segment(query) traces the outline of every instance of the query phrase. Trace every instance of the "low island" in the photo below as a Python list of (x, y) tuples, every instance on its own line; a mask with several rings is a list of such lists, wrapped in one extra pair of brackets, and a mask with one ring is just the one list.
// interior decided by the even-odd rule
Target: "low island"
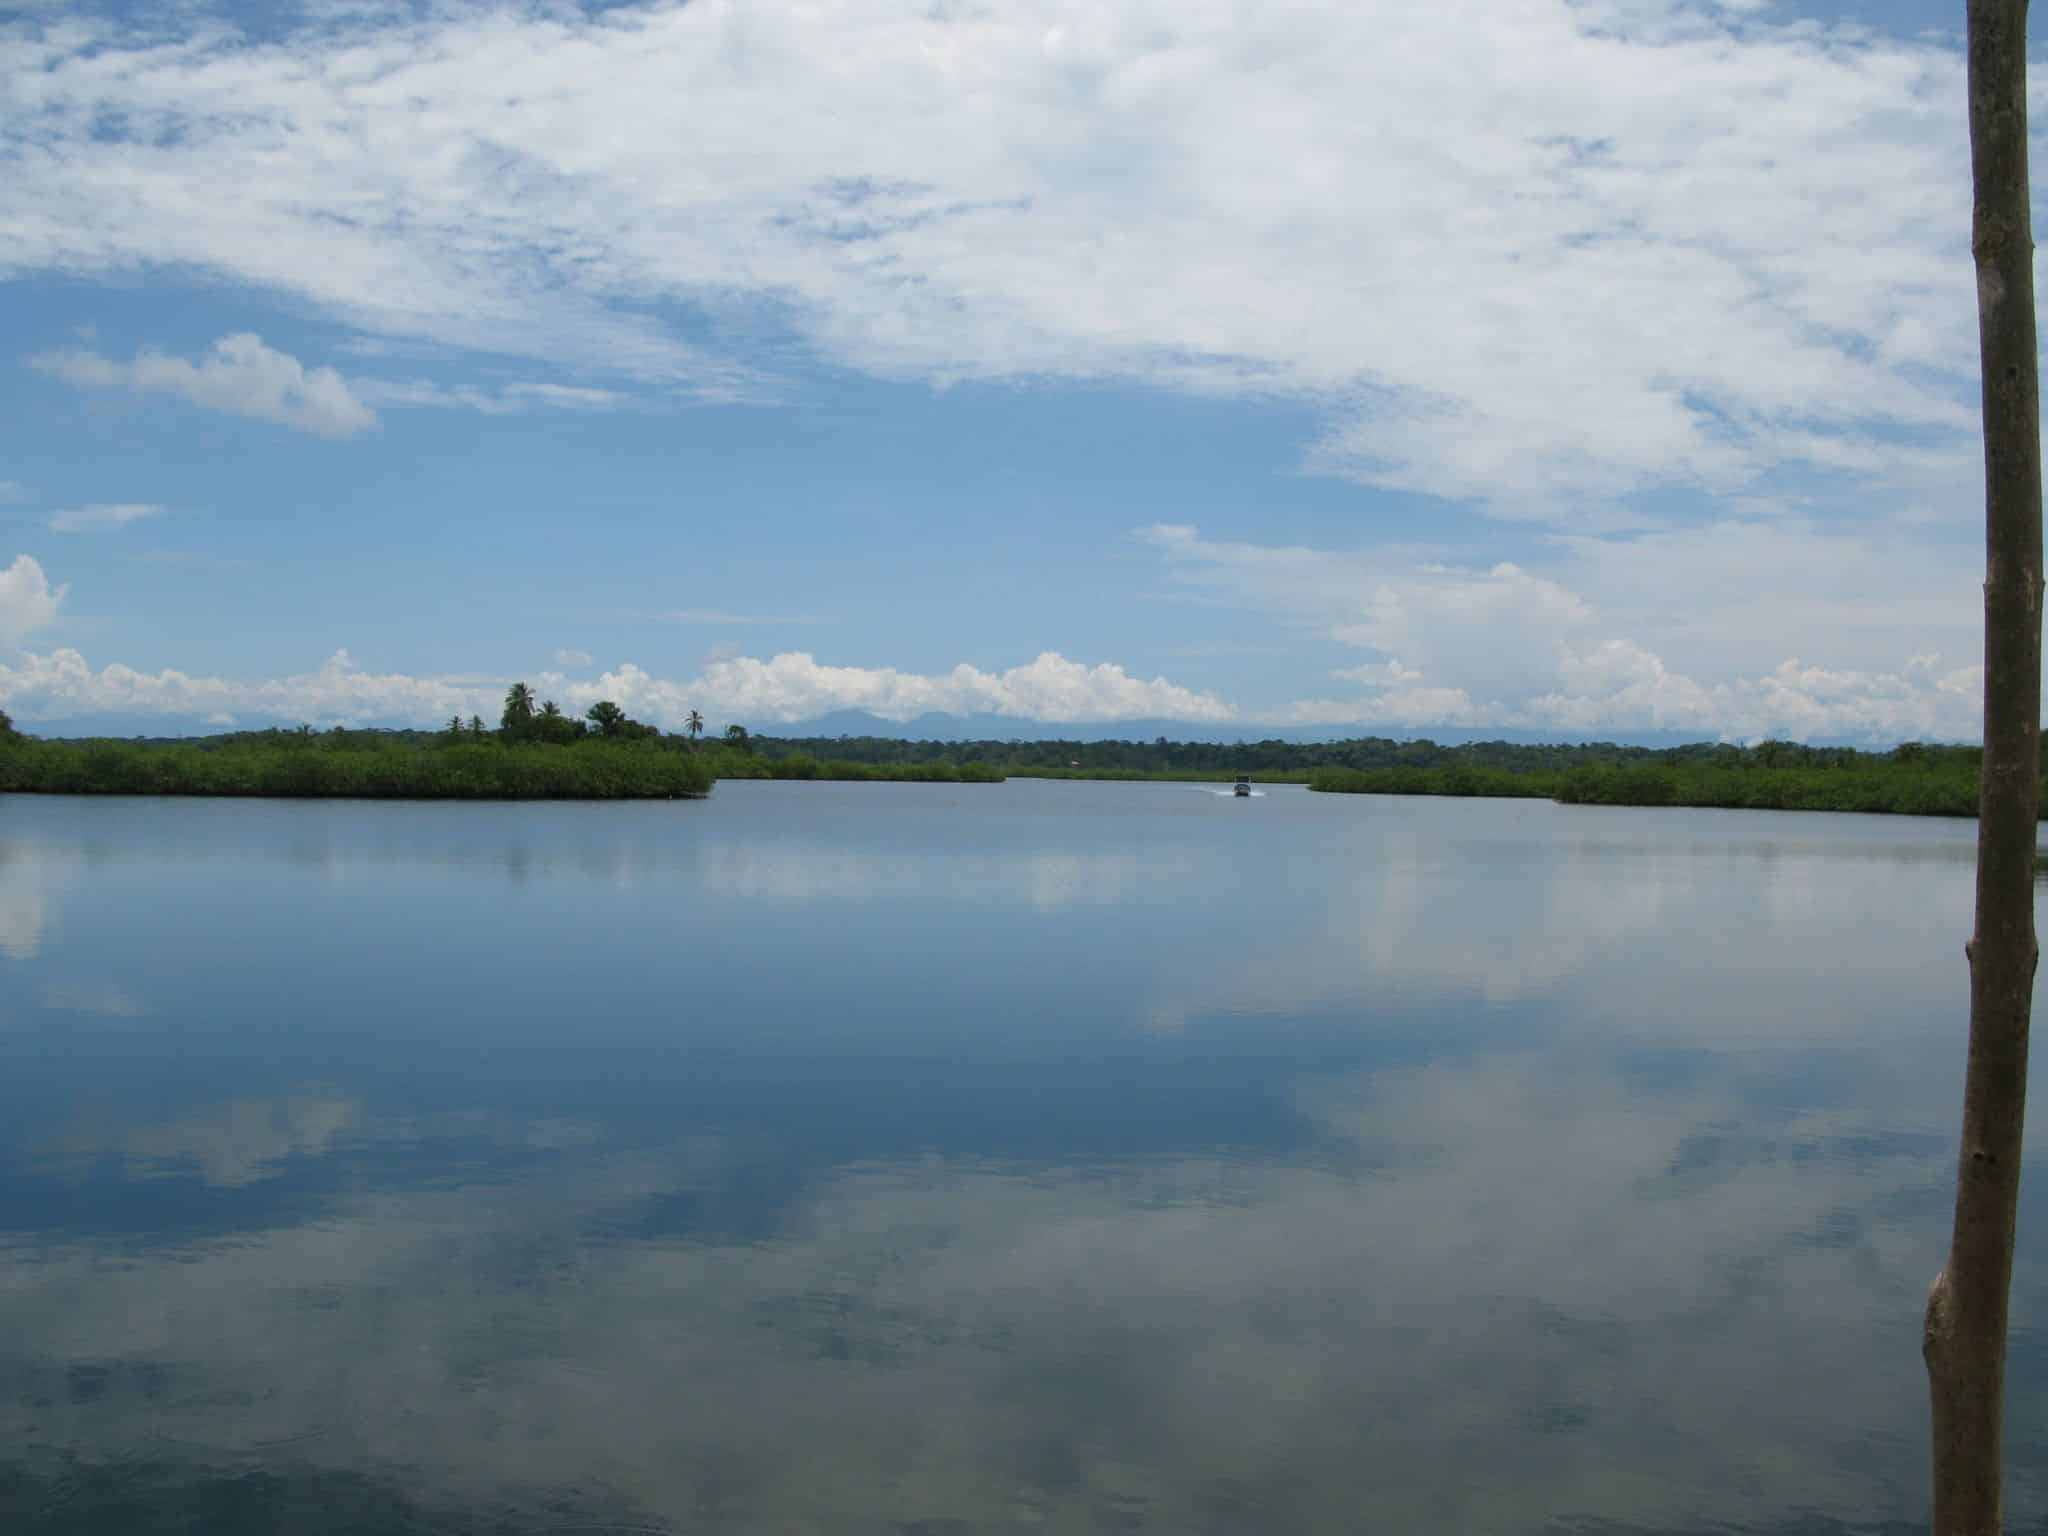
[(1011, 777), (1225, 782), (1244, 774), (1256, 783), (1292, 783), (1325, 793), (1533, 798), (1583, 805), (1679, 806), (1974, 817), (1982, 749), (1973, 745), (1909, 742), (1878, 751), (1768, 739), (1746, 745), (1706, 742), (1659, 748), (1608, 742), (1536, 743), (1493, 740), (1454, 744), (1371, 736), (1322, 742), (1125, 740), (951, 741), (867, 737), (760, 739), (756, 748), (763, 756), (822, 754), (876, 767), (976, 762)]
[(493, 730), (479, 717), (452, 719), (439, 731), (300, 728), (234, 732), (199, 738), (44, 740), (22, 734), (0, 710), (0, 792), (55, 794), (420, 799), (686, 799), (706, 797), (719, 778), (833, 779), (1000, 783), (1004, 775), (982, 763), (941, 762), (877, 764), (835, 761), (798, 753), (758, 754), (746, 728), (735, 725), (714, 742), (701, 742), (702, 718), (693, 713), (686, 731), (672, 734), (633, 719), (615, 702), (602, 700), (576, 719), (520, 683), (509, 690), (500, 723)]
[(440, 730), (312, 729), (244, 731), (199, 738), (42, 740), (21, 734), (0, 711), (0, 791), (39, 793), (463, 799), (702, 798), (720, 778), (995, 783), (1010, 777), (1227, 782), (1243, 774), (1256, 782), (1301, 784), (1320, 793), (1552, 799), (1565, 804), (1712, 807), (1970, 817), (1977, 814), (1979, 747), (1910, 742), (1882, 751), (1768, 740), (1750, 745), (1700, 743), (1664, 748), (1602, 743), (1437, 742), (1370, 737), (1326, 742), (1247, 741), (913, 740), (876, 736), (817, 738), (753, 735), (737, 723), (706, 741), (701, 716), (691, 712), (681, 732), (667, 733), (602, 700), (575, 718), (521, 684), (512, 686), (495, 729), (478, 717), (450, 720)]

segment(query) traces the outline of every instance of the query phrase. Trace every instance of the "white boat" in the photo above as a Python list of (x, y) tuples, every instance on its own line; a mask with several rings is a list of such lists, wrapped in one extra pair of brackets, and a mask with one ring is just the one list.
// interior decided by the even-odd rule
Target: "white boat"
[(1234, 791), (1235, 797), (1250, 797), (1252, 792), (1248, 775), (1240, 774), (1235, 782)]

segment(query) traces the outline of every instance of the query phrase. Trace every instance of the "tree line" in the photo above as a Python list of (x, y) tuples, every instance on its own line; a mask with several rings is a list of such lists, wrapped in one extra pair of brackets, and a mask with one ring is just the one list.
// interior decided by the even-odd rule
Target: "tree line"
[(982, 761), (1013, 773), (1150, 774), (1199, 777), (1281, 775), (1305, 779), (1318, 769), (1470, 769), (1519, 775), (1565, 772), (1576, 768), (1635, 767), (1850, 771), (1913, 764), (1943, 769), (1976, 768), (1982, 755), (1977, 746), (1909, 742), (1883, 750), (1807, 745), (1777, 738), (1752, 743), (1700, 742), (1660, 748), (1600, 741), (1575, 743), (1486, 740), (1460, 744), (1370, 736), (1312, 743), (1269, 739), (1233, 742), (1152, 740), (920, 740), (880, 737), (803, 738), (756, 735), (755, 750), (768, 758), (797, 754), (873, 763)]
[(1003, 775), (985, 764), (945, 762), (869, 763), (797, 753), (757, 756), (752, 733), (736, 722), (708, 742), (702, 713), (688, 711), (681, 731), (671, 734), (632, 718), (614, 701), (600, 700), (576, 718), (517, 682), (508, 691), (495, 729), (479, 715), (451, 718), (440, 730), (279, 728), (229, 732), (207, 737), (41, 740), (24, 735), (0, 711), (0, 791), (55, 793), (388, 798), (666, 798), (702, 796), (720, 778), (872, 780), (977, 783), (1001, 782)]
[[(568, 745), (589, 738), (618, 742), (662, 740), (665, 735), (658, 727), (632, 719), (616, 701), (600, 700), (590, 706), (580, 718), (565, 713), (554, 700), (537, 701), (531, 686), (521, 680), (508, 688), (496, 733), (500, 740), (512, 744)], [(466, 721), (457, 714), (445, 724), (442, 734), (452, 741), (476, 740), (487, 734), (482, 717), (473, 715)], [(680, 739), (694, 749), (706, 726), (703, 715), (692, 708), (686, 716)], [(724, 744), (740, 751), (750, 750), (750, 736), (745, 727), (734, 723), (725, 729)]]
[(551, 704), (539, 705), (523, 682), (509, 690), (499, 727), (491, 732), (477, 715), (436, 732), (296, 728), (235, 732), (205, 738), (41, 740), (25, 737), (0, 713), (0, 791), (52, 793), (450, 799), (537, 799), (696, 798), (708, 793), (719, 773), (710, 755), (684, 750), (696, 733), (665, 739), (657, 728), (631, 720), (615, 703), (601, 702), (576, 721)]
[[(988, 783), (1010, 776), (1264, 780), (1303, 782), (1323, 792), (1551, 798), (1577, 804), (1686, 805), (1969, 816), (1976, 814), (1981, 748), (1911, 741), (1882, 751), (1771, 740), (1746, 745), (1701, 742), (1662, 749), (1613, 743), (1438, 742), (1373, 736), (1326, 742), (1026, 741), (943, 741), (876, 737), (802, 738), (756, 735), (736, 723), (707, 740), (702, 713), (690, 711), (676, 733), (633, 719), (616, 701), (600, 700), (575, 717), (520, 682), (507, 689), (496, 727), (475, 715), (428, 730), (269, 729), (181, 739), (39, 742), (23, 736), (0, 711), (0, 788), (78, 792), (241, 794), (338, 794), (512, 797), (700, 793), (719, 777)], [(686, 774), (661, 765), (692, 763)]]
[[(1527, 743), (1491, 740), (1456, 745), (1373, 736), (1312, 744), (1266, 739), (1231, 743), (1155, 740), (939, 741), (866, 736), (829, 739), (758, 736), (755, 751), (766, 764), (822, 757), (856, 765), (975, 764), (1000, 775), (1105, 779), (1227, 779), (1242, 773), (1262, 781), (1302, 782), (1321, 792), (1554, 799), (1573, 804), (1659, 805), (1965, 816), (1977, 814), (1981, 747), (1913, 741), (1878, 750), (1768, 739), (1751, 744), (1701, 742), (1661, 748), (1605, 742)], [(2048, 771), (2048, 733), (2042, 734), (2042, 761)]]

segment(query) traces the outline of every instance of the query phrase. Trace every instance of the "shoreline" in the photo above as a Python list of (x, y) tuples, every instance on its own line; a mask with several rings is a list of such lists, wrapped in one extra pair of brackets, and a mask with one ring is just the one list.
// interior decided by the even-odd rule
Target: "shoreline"
[[(1467, 768), (1436, 769), (1320, 770), (1310, 781), (1312, 793), (1406, 795), (1440, 798), (1546, 798), (1558, 804), (1647, 808), (1795, 811), (1969, 819), (1977, 817), (1976, 775), (1938, 774), (1896, 769), (1890, 772), (1756, 767), (1677, 769), (1657, 765), (1625, 768), (1579, 767), (1561, 773), (1524, 775)], [(2044, 799), (2043, 818), (2048, 820), (2048, 799)]]
[(1227, 785), (1242, 777), (1259, 786), (1303, 786), (1312, 793), (1459, 798), (1547, 799), (1563, 804), (1823, 812), (1971, 819), (1978, 813), (1978, 771), (1974, 750), (1910, 745), (1882, 754), (1770, 744), (1758, 749), (1685, 749), (1627, 754), (1597, 747), (1521, 749), (1502, 744), (1442, 749), (1423, 743), (1434, 761), (1377, 764), (1149, 766), (1034, 762), (1028, 749), (1007, 760), (993, 742), (988, 756), (862, 760), (865, 741), (836, 742), (847, 754), (777, 751), (770, 741), (688, 744), (674, 737), (545, 741), (480, 734), (300, 730), (165, 740), (98, 738), (0, 741), (0, 793), (228, 798), (471, 801), (666, 800), (707, 798), (719, 780), (1000, 784), (1008, 780)]
[[(116, 783), (36, 786), (7, 782), (0, 774), (0, 797), (17, 794), (47, 798), (340, 801), (420, 803), (529, 803), (705, 801), (711, 799), (718, 778), (701, 788), (664, 789), (620, 786), (599, 788), (539, 787), (517, 791), (484, 785), (372, 788), (341, 786), (325, 788), (254, 784), (207, 787), (184, 785), (136, 787)], [(1547, 786), (1446, 788), (1328, 787), (1294, 776), (1252, 776), (1255, 785), (1305, 788), (1307, 792), (1395, 799), (1539, 800), (1561, 805), (1645, 809), (1767, 811), (1818, 814), (1887, 815), (1924, 819), (1975, 820), (1976, 809), (1917, 808), (1891, 803), (1825, 804), (1707, 797), (1577, 798)], [(1024, 773), (984, 778), (883, 770), (851, 774), (759, 772), (720, 776), (734, 782), (817, 783), (918, 783), (1087, 782), (1100, 783), (1229, 785), (1236, 776), (1066, 772), (1058, 774)], [(2040, 819), (2048, 822), (2048, 796)]]

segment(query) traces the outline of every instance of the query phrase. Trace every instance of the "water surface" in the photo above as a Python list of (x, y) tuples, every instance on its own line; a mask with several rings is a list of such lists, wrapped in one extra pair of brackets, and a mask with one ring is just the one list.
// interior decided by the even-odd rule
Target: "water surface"
[[(1000, 786), (725, 783), (703, 804), (475, 805), (0, 799), (0, 1529), (13, 1532), (1240, 1532), (1831, 1532), (1922, 1528), (1927, 1488), (1918, 1309), (1944, 1247), (1965, 1012), (1973, 826), (1941, 821), (1270, 794), (1244, 802), (1189, 786), (1015, 782)], [(2039, 1332), (2044, 1168), (2034, 1147), (2015, 1297), (2011, 1529), (2048, 1524), (2048, 1361)]]

